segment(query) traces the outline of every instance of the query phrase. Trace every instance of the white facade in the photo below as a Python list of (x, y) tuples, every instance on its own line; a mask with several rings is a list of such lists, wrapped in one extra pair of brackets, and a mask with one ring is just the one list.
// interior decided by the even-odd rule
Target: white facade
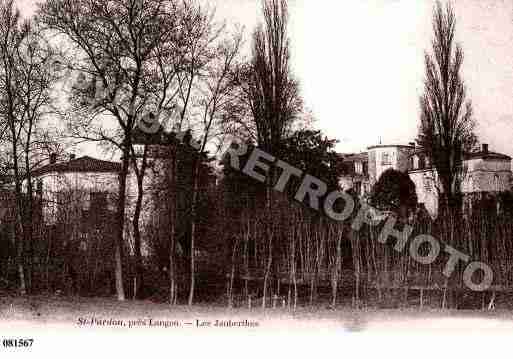
[[(118, 191), (119, 182), (118, 171), (115, 170), (117, 164), (112, 162), (102, 161), (87, 157), (60, 163), (50, 164), (34, 172), (32, 184), (33, 190), (42, 200), (42, 209), (43, 221), (48, 225), (55, 224), (58, 220), (58, 208), (65, 208), (69, 213), (73, 211), (88, 210), (95, 196), (106, 198), (109, 210), (114, 210)], [(93, 168), (98, 164), (103, 164), (113, 168), (110, 172), (107, 168)], [(27, 183), (24, 183), (24, 189), (27, 190)]]
[(440, 188), (438, 180), (436, 170), (415, 170), (409, 172), (409, 176), (412, 181), (415, 185), (418, 203), (423, 204), (430, 215), (434, 218), (438, 215), (438, 195)]
[[(438, 199), (441, 188), (439, 180), (430, 160), (424, 153), (412, 145), (380, 145), (369, 147), (367, 155), (368, 159), (368, 184), (372, 187), (387, 169), (393, 169), (408, 173), (415, 186), (419, 203), (424, 205), (431, 216), (436, 217), (438, 213)], [(467, 155), (463, 163), (463, 176), (461, 186), (461, 190), (463, 194), (486, 192), (498, 193), (511, 190), (512, 181), (511, 158), (505, 155), (488, 151), (488, 145), (483, 145), (481, 151)], [(361, 181), (357, 173), (352, 176), (344, 176), (341, 180), (341, 185), (355, 188), (355, 181)]]
[(342, 155), (342, 160), (344, 164), (344, 172), (339, 181), (339, 185), (342, 190), (347, 190), (352, 189), (358, 196), (365, 197), (370, 192), (370, 188), (368, 168), (368, 157), (367, 153), (361, 153), (357, 154), (350, 154)]
[[(512, 177), (511, 164), (511, 158), (505, 155), (489, 152), (487, 145), (483, 145), (482, 151), (468, 155), (463, 163), (463, 169), (461, 183), (461, 193), (466, 194), (487, 192), (490, 193), (498, 193), (511, 190)], [(435, 218), (438, 213), (438, 193), (442, 191), (436, 170), (432, 168), (430, 161), (422, 154), (415, 154), (412, 158), (411, 164), (413, 165), (409, 172), (409, 176), (415, 184), (419, 203), (423, 203), (430, 214)]]
[[(163, 157), (156, 157), (149, 155), (147, 159), (147, 166), (143, 180), (143, 193), (144, 193), (141, 210), (140, 219), (140, 224), (141, 228), (147, 225), (155, 224), (157, 211), (156, 206), (160, 203), (164, 203), (164, 199), (168, 192), (166, 188), (167, 184), (165, 180), (168, 166), (166, 163), (167, 159)], [(131, 224), (134, 215), (138, 192), (137, 176), (132, 164), (127, 178), (127, 216)], [(142, 156), (142, 150), (141, 146), (136, 146), (136, 154)], [(138, 158), (138, 167), (141, 167), (142, 158)], [(156, 199), (163, 200), (157, 203)]]
[(464, 180), (462, 190), (464, 193), (479, 192), (502, 192), (510, 190), (511, 186), (511, 179), (512, 175), (511, 170), (511, 160), (503, 159), (489, 159), (477, 158), (466, 161), (467, 173)]
[(410, 158), (415, 148), (414, 146), (396, 145), (380, 145), (369, 147), (368, 149), (369, 165), (368, 163), (369, 171), (369, 177), (371, 185), (374, 185), (378, 180), (382, 174), (384, 172), (389, 169), (393, 169), (405, 172), (410, 168), (409, 164)]
[(96, 195), (107, 195), (109, 205), (109, 209), (113, 210), (118, 189), (118, 174), (110, 173), (85, 172), (83, 173), (59, 173), (55, 172), (46, 174), (36, 179), (34, 189), (41, 192), (43, 203), (43, 219), (46, 224), (54, 224), (57, 220), (57, 209), (60, 205), (69, 208), (75, 208), (89, 209), (92, 197)]

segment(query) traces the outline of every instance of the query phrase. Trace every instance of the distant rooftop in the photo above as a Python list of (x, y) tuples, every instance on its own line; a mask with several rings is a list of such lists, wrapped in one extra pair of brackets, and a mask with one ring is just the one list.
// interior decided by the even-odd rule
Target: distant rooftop
[[(478, 159), (487, 159), (494, 160), (492, 159), (503, 160), (509, 160), (513, 159), (510, 156), (496, 152), (489, 151), (487, 144), (483, 144), (479, 150), (469, 153), (465, 154), (464, 158), (465, 160)], [(419, 147), (411, 155), (424, 155), (424, 149)]]
[(106, 161), (87, 156), (82, 157), (65, 162), (57, 162), (46, 165), (37, 169), (33, 172), (33, 176), (40, 176), (49, 173), (55, 172), (62, 173), (85, 172), (121, 172), (121, 164), (117, 162)]
[(507, 160), (511, 160), (511, 157), (507, 155), (495, 152), (491, 152), (487, 151), (485, 152), (481, 150), (482, 151), (475, 152), (465, 155), (465, 159), (469, 160), (470, 159), (479, 159), (477, 158), (486, 159), (492, 159)]
[[(471, 153), (468, 153), (464, 155), (465, 160), (476, 159), (487, 159), (494, 160), (492, 159), (503, 160), (511, 160), (512, 158), (507, 155), (495, 152), (489, 151), (489, 147), (488, 144), (482, 144), (480, 149)], [(408, 148), (414, 151), (409, 153), (412, 155), (421, 155), (425, 152), (423, 148), (415, 145), (414, 143), (411, 143), (407, 145), (401, 144), (384, 144), (376, 145), (368, 147), (368, 151), (369, 150), (380, 148), (389, 148), (393, 147), (398, 148)], [(353, 156), (358, 156), (361, 154), (358, 154)], [(354, 158), (358, 160), (358, 157)]]
[(344, 162), (361, 161), (368, 161), (368, 153), (366, 152), (362, 152), (364, 153), (353, 154), (355, 153), (349, 154), (340, 154)]
[(401, 148), (408, 148), (413, 149), (417, 147), (413, 144), (403, 145), (405, 144), (389, 144), (385, 145), (381, 144), (380, 145), (376, 145), (368, 147), (367, 149), (370, 150), (380, 148), (388, 148), (392, 147)]

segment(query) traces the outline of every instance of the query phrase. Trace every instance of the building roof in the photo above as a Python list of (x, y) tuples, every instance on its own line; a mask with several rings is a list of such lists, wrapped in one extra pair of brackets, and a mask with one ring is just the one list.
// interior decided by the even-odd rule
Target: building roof
[(82, 157), (65, 162), (59, 162), (43, 166), (33, 172), (33, 176), (40, 176), (49, 173), (55, 172), (62, 173), (85, 172), (98, 172), (102, 173), (109, 172), (121, 172), (121, 163), (101, 160), (87, 156)]
[(479, 152), (475, 152), (468, 154), (466, 154), (465, 157), (466, 160), (475, 159), (492, 159), (507, 160), (511, 160), (511, 157), (507, 155), (495, 152), (485, 151), (477, 151)]
[(424, 157), (426, 153), (425, 152), (424, 148), (420, 147), (416, 147), (414, 151), (410, 153), (410, 157), (412, 157), (416, 155), (424, 155)]
[(364, 153), (354, 154), (340, 154), (340, 155), (345, 162), (362, 161), (368, 161), (369, 157), (367, 152), (362, 152)]
[[(487, 159), (494, 160), (492, 159), (505, 160), (509, 160), (513, 159), (510, 156), (503, 154), (495, 152), (487, 151), (479, 150), (481, 151), (477, 151), (470, 153), (465, 154), (464, 159), (464, 160), (479, 159)], [(424, 149), (420, 148), (419, 148), (411, 154), (411, 158), (412, 157), (416, 155), (424, 156), (426, 155)]]
[(380, 148), (388, 148), (392, 147), (399, 148), (404, 148), (415, 149), (416, 147), (417, 146), (413, 145), (395, 144), (391, 144), (387, 145), (377, 145), (371, 146), (366, 149), (370, 150)]

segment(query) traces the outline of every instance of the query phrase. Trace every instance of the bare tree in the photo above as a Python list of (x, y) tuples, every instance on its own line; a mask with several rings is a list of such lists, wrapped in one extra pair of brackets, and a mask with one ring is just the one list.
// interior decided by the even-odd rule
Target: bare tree
[(193, 177), (194, 175), (191, 210), (191, 259), (190, 264), (191, 278), (188, 304), (193, 305), (195, 285), (195, 252), (197, 216), (197, 207), (200, 188), (200, 168), (203, 154), (206, 150), (208, 144), (215, 140), (219, 141), (217, 147), (221, 149), (224, 138), (221, 125), (223, 119), (230, 115), (234, 99), (233, 95), (237, 86), (233, 78), (236, 62), (240, 53), (242, 38), (242, 31), (236, 31), (231, 38), (221, 40), (215, 49), (212, 59), (205, 67), (198, 79), (196, 88), (197, 100), (197, 106), (200, 110), (200, 116), (194, 121), (201, 134), (201, 140), (198, 144), (198, 155), (194, 160)]
[(432, 42), (432, 53), (425, 53), (426, 76), (424, 83), (424, 94), (420, 97), (421, 117), (419, 131), (418, 142), (426, 151), (436, 169), (441, 185), (441, 199), (442, 209), (454, 204), (455, 197), (460, 189), (463, 156), (466, 151), (472, 150), (476, 143), (476, 137), (474, 133), (475, 123), (473, 119), (472, 102), (466, 99), (466, 88), (461, 75), (461, 69), (464, 57), (462, 48), (455, 40), (456, 17), (450, 3), (443, 9), (442, 4), (438, 1), (433, 14), (433, 24), (434, 38)]
[[(127, 183), (134, 132), (139, 123), (151, 112), (164, 116), (169, 115), (176, 106), (186, 96), (182, 96), (183, 85), (187, 78), (184, 74), (192, 68), (196, 69), (200, 64), (194, 64), (195, 56), (190, 49), (206, 41), (206, 33), (201, 30), (209, 18), (193, 1), (157, 0), (114, 0), (110, 1), (90, 0), (49, 0), (40, 6), (39, 17), (46, 25), (66, 38), (73, 46), (73, 57), (68, 60), (68, 67), (81, 75), (79, 87), (74, 85), (72, 131), (74, 136), (89, 141), (109, 143), (122, 154), (122, 169), (120, 174), (117, 216), (117, 242), (115, 247), (116, 275), (116, 287), (118, 299), (125, 300), (122, 273), (122, 254), (124, 231)], [(186, 115), (187, 101), (182, 105), (181, 122)]]
[[(239, 91), (239, 101), (236, 106), (240, 115), (230, 117), (227, 123), (228, 129), (255, 142), (266, 152), (278, 155), (283, 140), (290, 132), (294, 123), (302, 112), (302, 102), (299, 92), (299, 86), (292, 76), (290, 65), (290, 43), (287, 33), (289, 14), (286, 0), (264, 0), (262, 4), (264, 19), (264, 23), (258, 26), (253, 34), (253, 49), (250, 63), (240, 67), (238, 75)], [(272, 202), (270, 188), (276, 174), (270, 174), (268, 178), (266, 199), (268, 254), (267, 268), (264, 279), (264, 292), (262, 306), (266, 305), (267, 288), (272, 264), (272, 249), (273, 245)]]
[[(39, 29), (29, 20), (23, 21), (14, 5), (13, 1), (0, 1), (0, 60), (2, 64), (0, 72), (0, 122), (4, 132), (3, 145), (7, 147), (10, 159), (10, 165), (15, 183), (17, 228), (21, 231), (21, 237), (15, 229), (17, 246), (18, 268), (20, 280), (20, 288), (22, 293), (31, 287), (33, 250), (33, 212), (34, 208), (31, 172), (35, 164), (34, 159), (38, 157), (44, 137), (42, 123), (51, 108), (52, 102), (52, 87), (57, 79), (54, 69), (55, 53), (46, 42), (42, 40)], [(23, 267), (26, 260), (28, 268)], [(26, 183), (26, 195), (23, 187)], [(26, 247), (29, 253), (24, 253)]]
[(132, 223), (134, 235), (134, 246), (135, 268), (135, 276), (134, 293), (133, 298), (137, 298), (139, 291), (143, 284), (142, 281), (143, 277), (142, 273), (143, 269), (142, 258), (142, 243), (140, 223), (140, 219), (143, 208), (143, 203), (145, 191), (144, 184), (144, 180), (146, 176), (146, 172), (148, 167), (148, 155), (149, 147), (146, 143), (143, 147), (142, 152), (143, 153), (137, 154), (133, 146), (132, 149), (132, 168), (133, 168), (137, 184), (137, 195)]
[(240, 67), (238, 76), (240, 91), (239, 116), (230, 118), (230, 127), (239, 133), (244, 133), (261, 147), (268, 152), (279, 151), (280, 141), (288, 135), (294, 123), (300, 116), (302, 112), (302, 101), (299, 91), (299, 83), (294, 79), (290, 66), (290, 42), (287, 29), (289, 17), (287, 0), (264, 0), (262, 4), (264, 23), (259, 25), (253, 33), (253, 43), (252, 56), (249, 63)]

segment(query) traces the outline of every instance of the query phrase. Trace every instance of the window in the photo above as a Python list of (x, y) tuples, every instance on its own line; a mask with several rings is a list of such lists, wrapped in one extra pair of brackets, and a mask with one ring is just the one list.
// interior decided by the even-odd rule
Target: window
[(426, 192), (431, 192), (432, 190), (432, 179), (427, 175), (425, 175), (424, 178), (424, 185)]
[(468, 187), (467, 191), (470, 192), (474, 192), (474, 180), (471, 174), (468, 179)]
[(85, 196), (83, 203), (83, 210), (88, 211), (100, 211), (107, 207), (107, 193), (105, 192), (89, 192), (91, 193), (86, 193)]
[(383, 153), (382, 156), (382, 165), (391, 165), (390, 154), (388, 153)]
[(84, 196), (82, 203), (82, 210), (87, 211), (89, 211), (91, 206), (91, 194), (89, 193), (85, 193)]
[(105, 192), (94, 192), (90, 193), (90, 200), (91, 206), (95, 209), (99, 209), (104, 208), (107, 204), (107, 193)]
[(37, 181), (36, 188), (36, 192), (38, 196), (42, 196), (43, 192), (43, 183), (41, 179), (38, 179)]
[(359, 195), (363, 194), (362, 193), (362, 183), (360, 182), (355, 182), (354, 186), (355, 192)]
[(501, 185), (499, 176), (496, 174), (494, 175), (493, 184), (493, 189), (494, 191), (499, 192), (501, 191)]
[(419, 169), (425, 169), (426, 167), (426, 162), (424, 157), (420, 156), (419, 159)]
[(363, 167), (361, 162), (356, 162), (354, 163), (355, 169), (355, 173), (358, 174), (362, 174), (363, 172)]
[(88, 247), (88, 234), (86, 233), (81, 233), (80, 236), (80, 247), (79, 247), (81, 251), (87, 251)]

